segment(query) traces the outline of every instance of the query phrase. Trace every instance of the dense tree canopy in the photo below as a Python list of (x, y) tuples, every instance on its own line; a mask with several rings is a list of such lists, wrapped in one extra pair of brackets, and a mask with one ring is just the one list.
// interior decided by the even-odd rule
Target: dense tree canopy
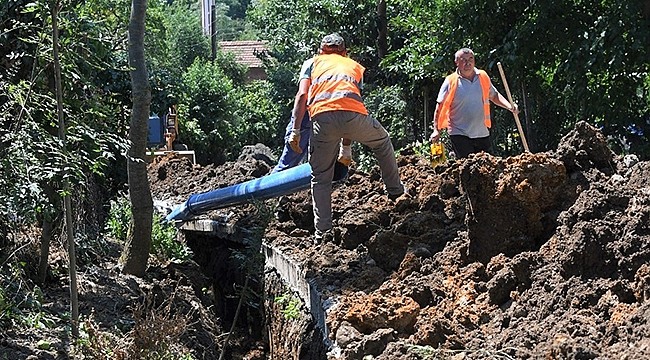
[(440, 79), (453, 68), (453, 53), (460, 47), (471, 47), (477, 53), (478, 65), (491, 73), (493, 82), (501, 84), (495, 64), (500, 61), (506, 69), (515, 100), (524, 106), (529, 135), (534, 141), (536, 151), (554, 147), (562, 135), (579, 120), (586, 120), (603, 128), (605, 133), (620, 141), (620, 151), (634, 151), (647, 155), (647, 142), (641, 138), (644, 130), (648, 132), (648, 75), (650, 32), (648, 17), (643, 15), (642, 2), (616, 1), (572, 1), (541, 1), (529, 2), (507, 1), (407, 2), (400, 4), (400, 14), (392, 18), (391, 24), (405, 34), (403, 46), (396, 49), (383, 64), (390, 71), (407, 74), (414, 78)]
[[(370, 82), (377, 81), (379, 86), (398, 86), (402, 88), (402, 97), (409, 102), (409, 109), (420, 109), (433, 103), (442, 79), (453, 69), (453, 53), (461, 47), (471, 47), (476, 53), (479, 67), (486, 69), (499, 89), (504, 90), (495, 63), (503, 62), (515, 100), (523, 107), (527, 133), (537, 151), (552, 148), (563, 134), (579, 120), (587, 120), (603, 129), (620, 151), (633, 151), (648, 157), (648, 143), (643, 135), (649, 130), (648, 67), (649, 20), (642, 1), (613, 1), (607, 2), (574, 0), (521, 2), (517, 1), (395, 1), (387, 4), (388, 34), (388, 54), (378, 66), (377, 53), (377, 19), (374, 11), (375, 1), (349, 2), (313, 2), (301, 0), (285, 1), (267, 0), (254, 3), (249, 15), (264, 36), (272, 41), (276, 53), (284, 64), (291, 63), (296, 70), (300, 61), (313, 53), (320, 37), (327, 32), (339, 31), (348, 41), (352, 49), (351, 56), (369, 68)], [(514, 122), (496, 110), (497, 125), (494, 131), (496, 147), (504, 155), (520, 152), (521, 146), (513, 147), (509, 144), (516, 135)], [(408, 115), (417, 125), (420, 111)], [(425, 132), (424, 126), (411, 126), (414, 130)]]
[[(118, 64), (118, 56), (113, 50), (122, 48), (120, 33), (106, 27), (117, 23), (108, 21), (101, 22), (97, 17), (99, 10), (92, 10), (93, 1), (86, 4), (70, 3), (59, 13), (59, 22), (64, 109), (67, 126), (67, 151), (62, 150), (62, 143), (58, 140), (52, 64), (51, 22), (49, 15), (49, 2), (14, 1), (5, 3), (0, 10), (0, 36), (2, 40), (0, 70), (0, 102), (3, 108), (0, 114), (0, 184), (0, 224), (13, 223), (8, 219), (20, 219), (28, 222), (35, 218), (54, 218), (59, 211), (56, 191), (47, 191), (49, 186), (56, 190), (65, 175), (72, 184), (81, 187), (88, 183), (88, 178), (103, 173), (112, 173), (113, 158), (125, 148), (125, 140), (117, 130), (125, 123), (125, 117), (121, 116), (120, 95), (114, 96), (106, 79), (112, 77), (107, 70), (107, 64)], [(12, 231), (3, 231), (1, 237), (10, 235)]]

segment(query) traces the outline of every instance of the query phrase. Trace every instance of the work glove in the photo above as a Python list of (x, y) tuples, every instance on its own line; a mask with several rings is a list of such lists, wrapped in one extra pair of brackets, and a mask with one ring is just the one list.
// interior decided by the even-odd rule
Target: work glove
[(297, 153), (302, 153), (302, 150), (299, 145), (301, 136), (300, 133), (300, 129), (293, 128), (289, 136), (288, 143), (292, 150)]
[(338, 158), (338, 161), (346, 166), (350, 166), (352, 159), (351, 145), (341, 145)]

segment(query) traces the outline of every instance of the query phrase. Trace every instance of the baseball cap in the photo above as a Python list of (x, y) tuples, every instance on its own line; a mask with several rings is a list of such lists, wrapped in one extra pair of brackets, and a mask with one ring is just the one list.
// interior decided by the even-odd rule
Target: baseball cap
[(340, 49), (345, 49), (345, 43), (343, 38), (337, 33), (334, 33), (327, 35), (322, 39), (321, 44), (321, 48), (326, 47), (336, 47)]

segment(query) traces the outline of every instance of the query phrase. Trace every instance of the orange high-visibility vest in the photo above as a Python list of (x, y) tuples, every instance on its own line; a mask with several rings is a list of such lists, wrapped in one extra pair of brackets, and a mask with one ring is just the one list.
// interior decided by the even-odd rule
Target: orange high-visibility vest
[(311, 73), (311, 82), (307, 102), (309, 113), (312, 118), (316, 115), (323, 112), (340, 110), (356, 112), (365, 115), (369, 114), (361, 98), (360, 86), (365, 68), (352, 59), (336, 54), (324, 54), (315, 57)]
[[(447, 95), (441, 104), (437, 124), (437, 128), (440, 130), (448, 127), (451, 104), (454, 98), (458, 83), (460, 80), (460, 75), (456, 72), (455, 72), (447, 76), (448, 81), (450, 85), (449, 90)], [(478, 70), (478, 75), (482, 91), (482, 96), (484, 116), (484, 122), (487, 128), (491, 128), (490, 105), (489, 101), (490, 83), (490, 78), (484, 70)]]

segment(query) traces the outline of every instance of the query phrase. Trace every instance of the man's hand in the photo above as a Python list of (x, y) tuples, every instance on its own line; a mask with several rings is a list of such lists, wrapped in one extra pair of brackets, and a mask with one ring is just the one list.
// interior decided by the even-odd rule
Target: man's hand
[(430, 139), (431, 143), (435, 143), (439, 141), (440, 137), (440, 133), (437, 128), (434, 128), (432, 134), (431, 133)]
[(338, 161), (346, 166), (350, 166), (352, 160), (351, 145), (341, 145), (339, 154), (338, 159)]
[(512, 112), (513, 114), (518, 115), (519, 113), (518, 105), (516, 103), (512, 103), (511, 106), (510, 110), (509, 108), (508, 110)]
[(293, 128), (288, 140), (289, 145), (294, 152), (298, 153), (302, 153), (302, 150), (299, 145), (301, 136), (300, 133), (300, 129)]

